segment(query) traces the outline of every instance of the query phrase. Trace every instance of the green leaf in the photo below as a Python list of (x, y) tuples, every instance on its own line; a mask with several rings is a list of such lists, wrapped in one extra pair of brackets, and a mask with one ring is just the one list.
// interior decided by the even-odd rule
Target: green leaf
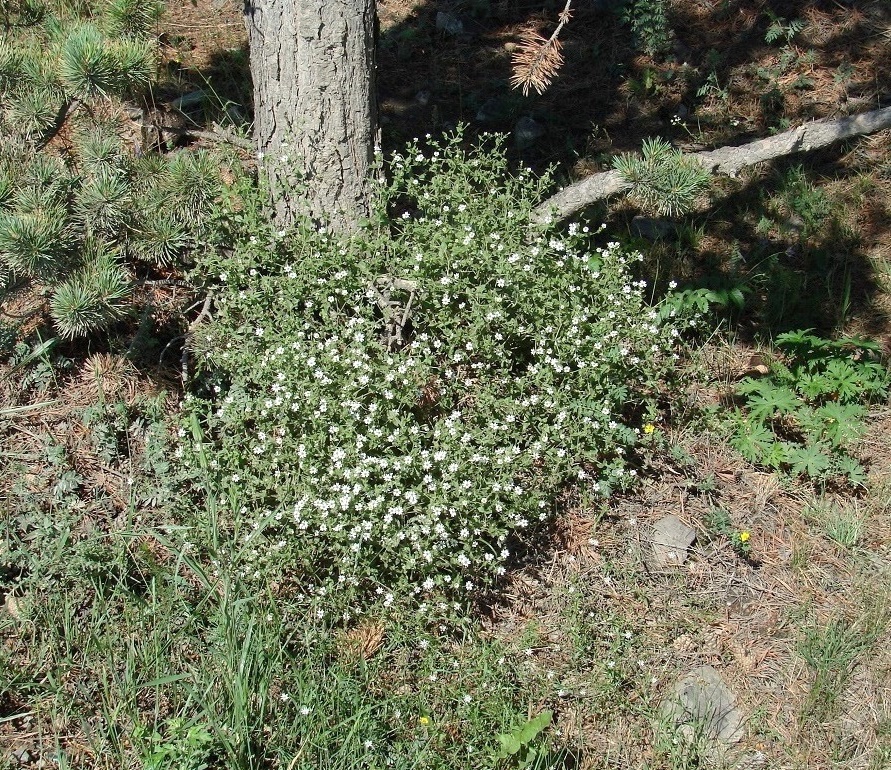
[(545, 710), (524, 725), (519, 734), (519, 740), (524, 744), (528, 744), (537, 737), (539, 733), (547, 727), (551, 722), (553, 714), (551, 710)]
[(774, 440), (764, 453), (761, 460), (762, 464), (774, 469), (778, 470), (788, 463), (790, 456), (798, 446), (790, 442)]
[(815, 417), (819, 419), (822, 425), (822, 434), (833, 446), (841, 446), (857, 439), (864, 434), (865, 428), (863, 420), (866, 415), (866, 408), (856, 404), (841, 404), (837, 402), (829, 402), (815, 410)]
[(502, 748), (500, 756), (503, 758), (510, 755), (514, 755), (522, 749), (523, 745), (515, 735), (501, 734), (497, 736)]
[(747, 461), (758, 464), (776, 441), (774, 434), (760, 422), (745, 418), (738, 410), (733, 417), (737, 427), (735, 433), (731, 440), (732, 445)]
[(817, 373), (810, 373), (804, 372), (799, 376), (797, 386), (798, 391), (806, 398), (810, 401), (818, 401), (823, 397), (829, 395), (834, 392), (831, 384), (824, 375)]
[(840, 474), (845, 475), (850, 483), (856, 486), (865, 486), (867, 479), (867, 475), (865, 470), (861, 463), (855, 458), (848, 455), (843, 455), (837, 459), (837, 468)]
[(549, 710), (545, 710), (510, 734), (498, 734), (497, 739), (502, 746), (498, 756), (503, 759), (509, 756), (517, 755), (523, 748), (527, 746), (551, 723), (553, 712)]
[(828, 384), (841, 400), (848, 400), (852, 397), (856, 397), (859, 393), (859, 377), (853, 365), (849, 362), (840, 358), (832, 358), (827, 362), (824, 372)]
[(790, 355), (800, 358), (808, 358), (813, 357), (814, 353), (829, 347), (830, 341), (811, 334), (811, 329), (786, 332), (777, 336), (775, 340), (776, 345)]
[(820, 444), (815, 444), (806, 446), (793, 446), (789, 451), (787, 461), (790, 466), (790, 472), (797, 475), (805, 475), (815, 479), (823, 476), (831, 467), (831, 461), (826, 447)]
[(801, 406), (801, 401), (793, 392), (786, 387), (777, 385), (768, 379), (760, 379), (746, 378), (737, 385), (737, 392), (747, 397), (746, 405), (751, 416), (757, 420), (768, 420), (779, 414), (788, 414), (793, 412)]
[(735, 287), (729, 290), (728, 296), (732, 304), (736, 306), (739, 309), (743, 309), (745, 302), (745, 298), (742, 289)]

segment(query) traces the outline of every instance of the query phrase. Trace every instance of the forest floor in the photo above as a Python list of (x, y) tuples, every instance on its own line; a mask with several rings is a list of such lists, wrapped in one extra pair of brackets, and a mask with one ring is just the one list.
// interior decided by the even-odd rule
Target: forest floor
[[(670, 456), (655, 458), (635, 493), (592, 506), (570, 497), (538, 558), (516, 568), (499, 600), (480, 618), (482, 636), (512, 654), (531, 683), (559, 682), (559, 690), (530, 685), (529, 716), (552, 709), (558, 744), (571, 748), (566, 767), (679, 768), (707, 766), (879, 770), (891, 766), (891, 404), (871, 407), (867, 431), (854, 450), (868, 474), (863, 487), (820, 485), (748, 463), (730, 446), (729, 435), (678, 419), (666, 427)], [(530, 26), (549, 34), (562, 3), (519, 0), (381, 0), (378, 79), (383, 143), (390, 152), (414, 137), (468, 124), (473, 131), (509, 132), (513, 159), (540, 172), (554, 164), (558, 179), (568, 181), (605, 168), (616, 153), (637, 150), (646, 137), (659, 136), (688, 151), (746, 142), (810, 120), (852, 114), (891, 104), (891, 6), (879, 0), (671, 0), (668, 36), (654, 55), (642, 52), (608, 0), (581, 0), (563, 35), (565, 65), (544, 95), (510, 90), (511, 54)], [(614, 201), (586, 215), (645, 252), (647, 269), (664, 279), (744, 294), (744, 307), (730, 309), (690, 363), (697, 385), (678, 397), (678, 415), (729, 405), (734, 385), (755, 367), (772, 339), (790, 329), (814, 329), (823, 336), (868, 336), (891, 355), (891, 131), (750, 170), (739, 180), (722, 180), (694, 214), (667, 224), (644, 217), (627, 201)], [(100, 455), (91, 436), (90, 405), (118, 402), (143, 415), (171, 409), (180, 394), (175, 365), (135, 368), (122, 355), (70, 355), (67, 372), (36, 368), (30, 376), (47, 380), (29, 404), (20, 383), (4, 376), (3, 404), (22, 410), (3, 428), (4, 486), (24, 485), (29, 495), (53, 495), (64, 481), (45, 471), (47, 435), (73, 458), (79, 494), (116, 512), (127, 508), (131, 473)], [(160, 23), (166, 73), (155, 96), (160, 103), (201, 88), (207, 96), (199, 122), (225, 122), (238, 131), (251, 110), (244, 27), (237, 4), (200, 1), (171, 5)], [(36, 764), (55, 740), (84, 766), (107, 766), (89, 751), (91, 723), (71, 713), (52, 738), (37, 716), (45, 704), (18, 700), (0, 713), (0, 767)], [(702, 741), (659, 737), (676, 684), (704, 666), (716, 671), (740, 716), (740, 729), (726, 742), (712, 740), (715, 714), (699, 714)], [(675, 566), (657, 559), (653, 527), (669, 514), (690, 528), (696, 537)], [(31, 652), (14, 595), (6, 594), (0, 637), (24, 671)], [(383, 628), (362, 655), (384, 655), (395, 629)], [(92, 675), (74, 664), (66, 688)], [(443, 718), (442, 730), (460, 735), (461, 723)], [(411, 671), (389, 671), (393, 682), (411, 680)], [(518, 120), (539, 135), (517, 138)]]

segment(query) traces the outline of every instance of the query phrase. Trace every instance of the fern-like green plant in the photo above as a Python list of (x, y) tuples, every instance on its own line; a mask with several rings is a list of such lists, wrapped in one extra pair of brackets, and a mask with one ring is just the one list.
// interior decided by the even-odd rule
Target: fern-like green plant
[(787, 359), (771, 362), (769, 376), (760, 378), (747, 377), (738, 384), (736, 391), (745, 407), (735, 411), (731, 419), (733, 430), (731, 442), (746, 460), (759, 465), (819, 480), (842, 475), (852, 484), (862, 484), (866, 476), (862, 467), (848, 449), (865, 432), (866, 402), (887, 397), (891, 375), (879, 358), (879, 347), (873, 342), (851, 338), (830, 341), (805, 330), (780, 335), (775, 342)]
[(780, 40), (784, 40), (787, 46), (791, 45), (793, 38), (801, 32), (806, 25), (803, 19), (793, 19), (787, 22), (784, 18), (776, 16), (771, 10), (766, 11), (771, 19), (771, 23), (765, 35), (765, 43), (772, 44)]
[(620, 13), (622, 20), (630, 26), (635, 47), (647, 54), (654, 57), (665, 53), (670, 49), (672, 34), (668, 17), (668, 0), (626, 0)]
[(626, 187), (626, 194), (646, 210), (664, 215), (676, 216), (690, 211), (699, 195), (709, 188), (710, 174), (696, 159), (686, 156), (661, 138), (644, 139), (640, 156), (627, 153), (617, 156), (613, 161), (613, 166), (621, 175)]

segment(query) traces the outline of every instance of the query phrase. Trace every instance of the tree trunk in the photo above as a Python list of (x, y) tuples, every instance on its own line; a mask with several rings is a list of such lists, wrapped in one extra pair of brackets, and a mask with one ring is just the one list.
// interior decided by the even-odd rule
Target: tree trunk
[(276, 220), (288, 225), (299, 214), (329, 223), (336, 231), (350, 231), (369, 213), (371, 172), (376, 134), (375, 67), (375, 0), (245, 0), (244, 11), (250, 46), (250, 61), (254, 87), (254, 139), (269, 176)]

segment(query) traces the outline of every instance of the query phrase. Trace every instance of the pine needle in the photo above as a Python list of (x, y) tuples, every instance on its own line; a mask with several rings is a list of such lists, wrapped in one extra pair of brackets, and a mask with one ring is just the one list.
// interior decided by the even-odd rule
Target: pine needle
[(511, 84), (513, 88), (522, 87), (524, 96), (528, 95), (531, 86), (541, 95), (550, 84), (564, 62), (562, 54), (562, 45), (556, 37), (546, 38), (534, 31), (529, 31), (523, 34), (518, 48), (513, 55)]
[(513, 88), (522, 88), (524, 96), (527, 96), (530, 88), (534, 88), (538, 94), (542, 94), (548, 87), (564, 62), (561, 43), (558, 36), (563, 27), (571, 17), (571, 0), (568, 0), (559, 17), (559, 23), (550, 37), (546, 38), (535, 30), (528, 30), (521, 36), (519, 45), (512, 57), (512, 69), (511, 84)]

